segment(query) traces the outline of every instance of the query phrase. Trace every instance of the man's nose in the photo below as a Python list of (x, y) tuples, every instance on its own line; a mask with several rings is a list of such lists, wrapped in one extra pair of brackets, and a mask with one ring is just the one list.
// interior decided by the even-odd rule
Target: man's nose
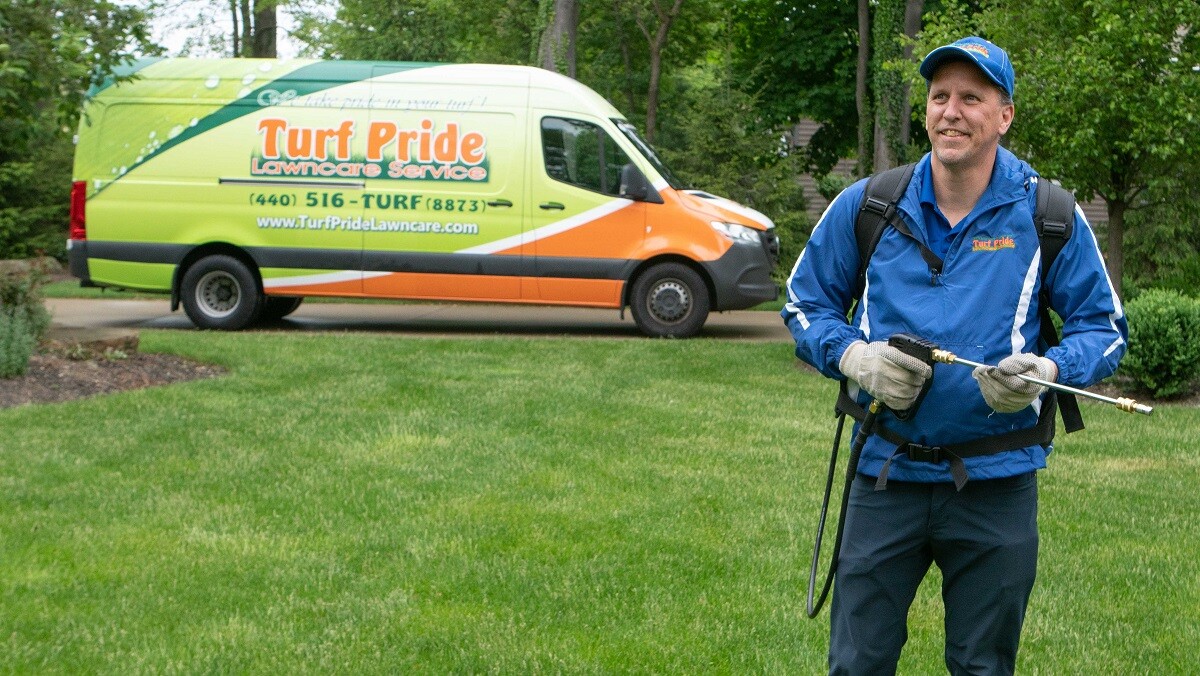
[(953, 119), (957, 119), (961, 117), (961, 100), (957, 97), (950, 97), (947, 101), (945, 108), (943, 110), (943, 116)]

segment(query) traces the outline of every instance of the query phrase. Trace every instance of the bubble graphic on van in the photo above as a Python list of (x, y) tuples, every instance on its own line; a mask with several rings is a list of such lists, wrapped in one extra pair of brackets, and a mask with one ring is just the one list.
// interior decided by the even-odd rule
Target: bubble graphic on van
[(240, 89), (237, 95), (238, 98), (245, 98), (252, 90), (248, 87), (244, 87)]
[(204, 86), (208, 89), (215, 89), (220, 83), (220, 77), (214, 74), (209, 76), (205, 81)]
[(183, 132), (184, 129), (182, 125), (175, 125), (168, 133), (168, 139), (173, 139)]
[(188, 125), (190, 127), (195, 127), (198, 123), (199, 122), (198, 118), (194, 117), (190, 120), (190, 121)]
[(249, 85), (254, 81), (256, 77), (254, 73), (248, 73), (242, 78), (241, 83), (244, 85)]

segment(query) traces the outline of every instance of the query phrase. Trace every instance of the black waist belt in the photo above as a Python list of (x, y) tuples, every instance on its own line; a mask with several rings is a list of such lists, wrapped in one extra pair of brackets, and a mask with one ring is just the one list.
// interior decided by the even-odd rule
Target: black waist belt
[[(969, 478), (963, 462), (964, 458), (982, 456), (1029, 447), (1035, 445), (1048, 445), (1054, 437), (1057, 402), (1056, 392), (1050, 391), (1044, 401), (1037, 424), (1032, 427), (960, 443), (941, 445), (927, 445), (909, 441), (888, 428), (880, 421), (875, 424), (874, 433), (897, 447), (896, 451), (885, 461), (876, 483), (876, 490), (886, 489), (887, 476), (893, 459), (902, 455), (914, 461), (935, 463), (948, 462), (956, 488), (961, 490)], [(857, 421), (862, 421), (867, 411), (849, 396), (843, 380), (835, 411), (839, 415), (849, 415)]]

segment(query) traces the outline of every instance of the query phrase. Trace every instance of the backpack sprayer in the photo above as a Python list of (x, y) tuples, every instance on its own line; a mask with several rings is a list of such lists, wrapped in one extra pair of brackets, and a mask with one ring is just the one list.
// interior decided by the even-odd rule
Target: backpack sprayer
[[(873, 434), (878, 414), (887, 407), (874, 398), (870, 404), (852, 443), (847, 467), (833, 554), (821, 593), (814, 603), (815, 582), (839, 448), (845, 415), (840, 413), (832, 451), (811, 563), (807, 594), (806, 612), (809, 618), (815, 618), (824, 604), (835, 577), (844, 530), (844, 525), (851, 487), (857, 471), (862, 451), (869, 437)], [(979, 367), (986, 365), (960, 358), (948, 351), (940, 349), (932, 342), (907, 334), (895, 334), (888, 341), (889, 345), (930, 365), (940, 363)], [(1151, 415), (1154, 408), (1128, 398), (1113, 398), (1018, 373), (1020, 379), (1055, 390), (1093, 399), (1114, 405), (1121, 411)], [(930, 378), (912, 407), (904, 411), (894, 412), (899, 419), (908, 419), (920, 404), (931, 383)]]

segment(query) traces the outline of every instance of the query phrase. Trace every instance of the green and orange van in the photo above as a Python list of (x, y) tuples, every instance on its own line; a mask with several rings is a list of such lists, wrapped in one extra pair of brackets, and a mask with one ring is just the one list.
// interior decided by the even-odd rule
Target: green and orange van
[(572, 79), (541, 69), (513, 66), (295, 60), (211, 59), (153, 59), (136, 62), (121, 77), (90, 92), (77, 138), (68, 251), (71, 272), (85, 285), (165, 292), (200, 328), (237, 329), (285, 316), (309, 296), (439, 300), (629, 308), (639, 328), (648, 335), (686, 337), (698, 334), (710, 312), (746, 308), (778, 296), (771, 274), (779, 253), (774, 226), (765, 215), (725, 199), (683, 186), (624, 117), (598, 94)]

